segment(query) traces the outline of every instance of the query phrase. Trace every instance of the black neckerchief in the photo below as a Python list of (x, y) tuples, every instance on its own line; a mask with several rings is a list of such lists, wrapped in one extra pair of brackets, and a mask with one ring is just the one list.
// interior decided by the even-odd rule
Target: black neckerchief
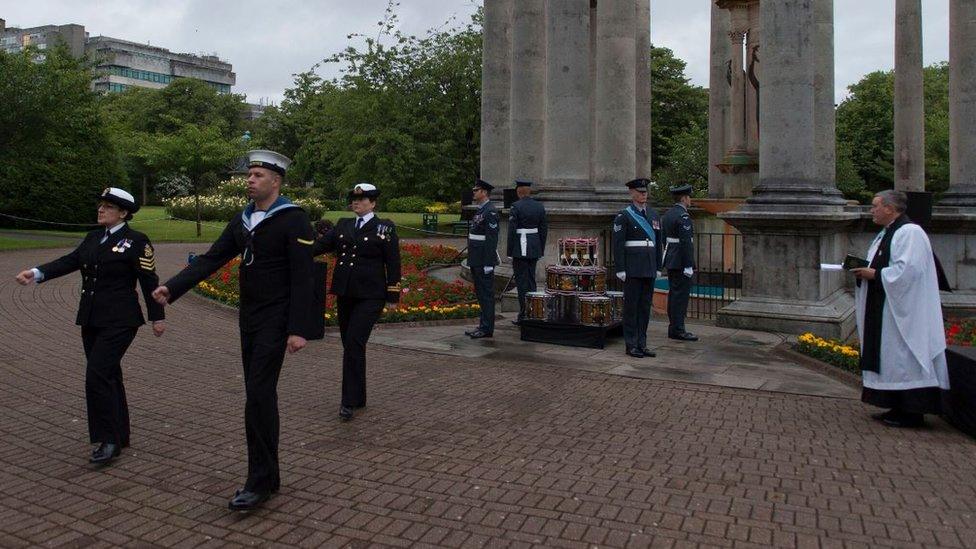
[(869, 267), (875, 270), (875, 279), (866, 281), (868, 286), (865, 307), (862, 352), (860, 358), (860, 367), (862, 371), (871, 371), (876, 373), (880, 371), (880, 357), (883, 313), (886, 295), (881, 278), (881, 270), (889, 266), (891, 242), (896, 231), (903, 226), (911, 222), (907, 216), (902, 214), (886, 228)]

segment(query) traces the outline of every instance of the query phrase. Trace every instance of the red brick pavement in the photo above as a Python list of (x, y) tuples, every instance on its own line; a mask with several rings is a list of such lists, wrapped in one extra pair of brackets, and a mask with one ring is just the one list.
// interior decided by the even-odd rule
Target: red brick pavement
[[(868, 411), (857, 401), (797, 396), (609, 376), (533, 363), (485, 362), (371, 347), (369, 357), (369, 407), (351, 423), (337, 422), (340, 348), (332, 337), (288, 358), (280, 383), (282, 490), (263, 510), (250, 514), (229, 513), (225, 503), (245, 474), (238, 337), (233, 314), (190, 296), (169, 308), (169, 332), (159, 341), (143, 328), (123, 362), (133, 425), (132, 446), (114, 465), (100, 470), (88, 464), (81, 341), (74, 323), (78, 275), (23, 289), (12, 282), (13, 273), (56, 255), (50, 250), (0, 254), (0, 381), (0, 546), (211, 546), (225, 545), (520, 547), (774, 546), (787, 547), (976, 547), (976, 443), (937, 421), (928, 430), (891, 430), (867, 419)], [(173, 274), (191, 246), (159, 246), (159, 265), (164, 275)]]

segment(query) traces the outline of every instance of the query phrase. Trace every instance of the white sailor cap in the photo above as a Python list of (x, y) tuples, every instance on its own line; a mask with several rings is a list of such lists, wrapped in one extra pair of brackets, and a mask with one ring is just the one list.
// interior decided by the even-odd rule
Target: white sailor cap
[(349, 194), (350, 200), (357, 198), (369, 198), (374, 199), (379, 196), (380, 192), (375, 185), (368, 183), (357, 183)]
[(259, 167), (271, 170), (284, 176), (292, 161), (283, 155), (273, 151), (267, 150), (252, 150), (247, 153), (249, 167)]
[(135, 213), (140, 208), (136, 202), (134, 197), (128, 192), (122, 189), (114, 187), (109, 187), (104, 189), (98, 197), (99, 200), (103, 200), (112, 203), (131, 214)]

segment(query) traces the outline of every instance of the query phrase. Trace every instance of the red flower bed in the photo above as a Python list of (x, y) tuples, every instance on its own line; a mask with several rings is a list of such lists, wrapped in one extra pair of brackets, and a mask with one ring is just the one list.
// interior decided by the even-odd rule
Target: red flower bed
[[(428, 276), (423, 269), (435, 264), (454, 264), (458, 250), (445, 246), (401, 243), (402, 291), (400, 302), (396, 309), (385, 310), (379, 322), (395, 322), (452, 318), (464, 318), (476, 316), (479, 312), (473, 287), (464, 281), (458, 280), (450, 283)], [(236, 257), (198, 286), (197, 291), (206, 296), (233, 306), (239, 306), (238, 270), (240, 259)], [(326, 307), (326, 321), (330, 326), (336, 322), (335, 296), (328, 295)], [(334, 271), (335, 258), (329, 254), (317, 259), (329, 263), (327, 284), (331, 284), (331, 278)]]
[(976, 346), (976, 319), (961, 320), (957, 319), (950, 319), (945, 322), (946, 340), (947, 345), (972, 346)]

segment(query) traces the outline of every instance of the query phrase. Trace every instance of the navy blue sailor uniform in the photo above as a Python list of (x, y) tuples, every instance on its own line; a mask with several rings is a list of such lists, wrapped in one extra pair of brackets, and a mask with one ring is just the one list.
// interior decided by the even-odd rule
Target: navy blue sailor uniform
[(486, 267), (496, 267), (499, 263), (497, 248), (499, 232), (499, 219), (497, 211), (491, 201), (487, 201), (479, 207), (471, 221), (467, 240), (468, 256), (468, 265), (471, 270), (472, 277), (480, 309), (479, 325), (478, 330), (488, 335), (493, 335), (495, 315), (494, 280), (494, 272), (485, 272)]
[(373, 328), (382, 313), (385, 303), (397, 303), (400, 297), (401, 263), (399, 243), (395, 225), (392, 221), (373, 216), (357, 229), (359, 217), (339, 219), (334, 229), (318, 240), (313, 247), (313, 254), (335, 253), (336, 259), (330, 292), (337, 296), (338, 321), (343, 348), (342, 407), (359, 408), (366, 405), (366, 347)]
[(42, 277), (39, 282), (43, 283), (79, 270), (82, 276), (82, 288), (76, 322), (81, 327), (86, 363), (85, 387), (90, 441), (128, 447), (130, 442), (130, 423), (120, 361), (134, 339), (139, 327), (145, 323), (135, 286), (140, 285), (150, 321), (164, 320), (163, 307), (154, 301), (151, 295), (158, 285), (154, 250), (147, 236), (125, 225), (109, 235), (104, 228), (89, 232), (75, 250), (60, 258), (37, 267)]
[[(646, 334), (650, 318), (655, 278), (662, 265), (661, 226), (657, 213), (649, 206), (642, 212), (632, 205), (618, 213), (613, 222), (612, 239), (614, 259), (614, 276), (625, 272), (623, 326), (625, 342), (628, 349), (646, 350)], [(642, 218), (650, 229), (649, 235), (635, 217)]]
[(289, 335), (295, 335), (310, 339), (315, 335), (312, 258), (313, 230), (306, 211), (280, 196), (268, 209), (265, 217), (252, 226), (253, 203), (231, 221), (207, 252), (201, 255), (165, 284), (170, 291), (172, 303), (235, 257), (241, 255), (239, 270), (240, 298), (239, 319), (246, 400), (244, 416), (248, 453), (248, 476), (244, 489), (256, 493), (276, 492), (280, 485), (278, 457), (279, 423), (277, 385)]
[(518, 321), (523, 320), (525, 313), (525, 296), (527, 292), (537, 291), (536, 276), (537, 262), (544, 254), (548, 228), (546, 210), (541, 202), (528, 196), (517, 201), (511, 206), (507, 244), (507, 255), (512, 258), (514, 275), (517, 288), (519, 307)]
[(687, 208), (679, 202), (666, 212), (662, 218), (663, 235), (665, 239), (664, 267), (667, 269), (669, 284), (668, 313), (669, 321), (669, 336), (676, 337), (686, 333), (685, 322), (693, 274), (695, 268), (694, 235), (693, 223)]

